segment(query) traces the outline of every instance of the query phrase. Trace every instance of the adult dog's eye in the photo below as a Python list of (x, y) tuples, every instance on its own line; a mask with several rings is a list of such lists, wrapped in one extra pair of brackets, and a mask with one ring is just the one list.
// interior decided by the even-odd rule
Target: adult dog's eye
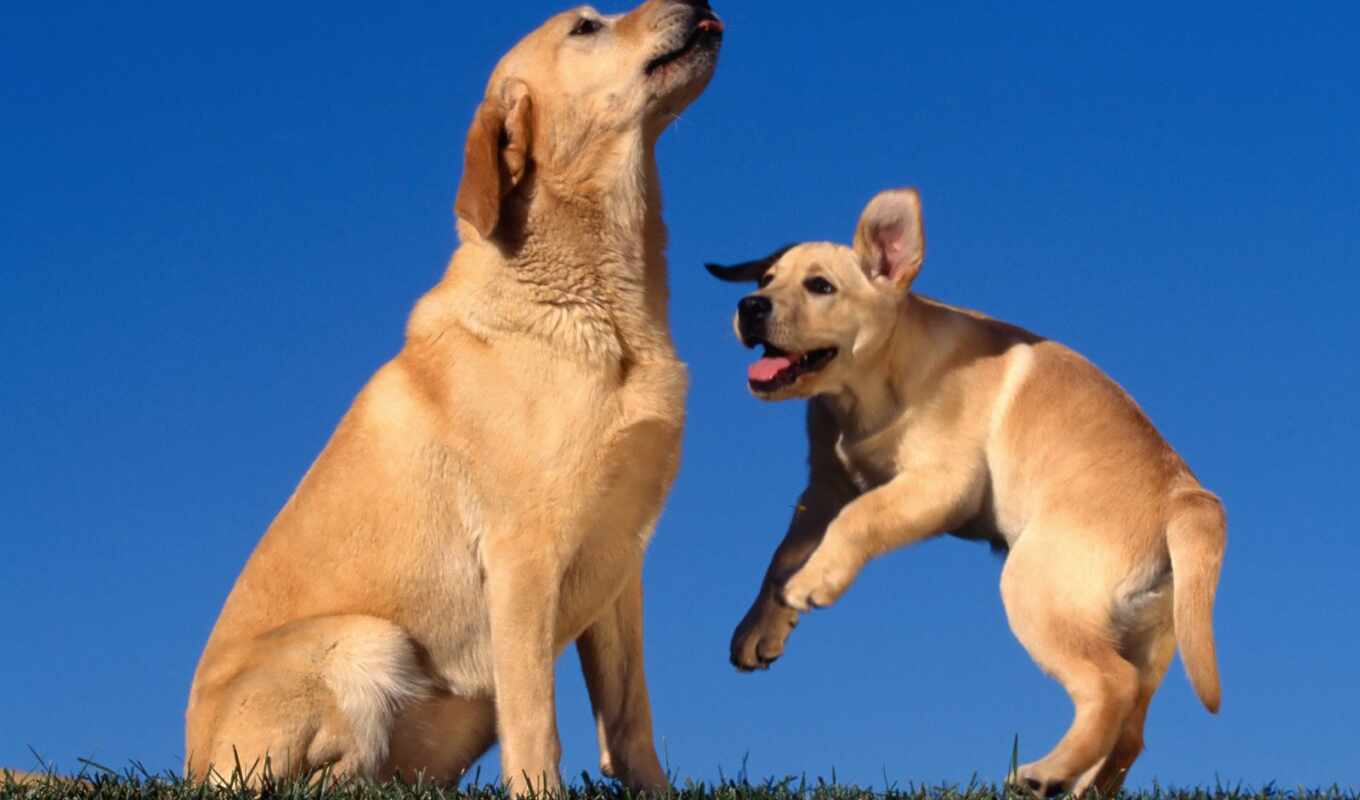
[(570, 36), (589, 36), (598, 32), (603, 28), (603, 24), (598, 20), (587, 17), (582, 17), (576, 23), (570, 32)]
[(835, 286), (825, 279), (820, 277), (812, 277), (805, 281), (804, 285), (807, 290), (815, 294), (826, 295), (832, 294), (837, 291)]
[(762, 289), (766, 287), (774, 280), (774, 276), (772, 272), (767, 272), (758, 279), (757, 286)]

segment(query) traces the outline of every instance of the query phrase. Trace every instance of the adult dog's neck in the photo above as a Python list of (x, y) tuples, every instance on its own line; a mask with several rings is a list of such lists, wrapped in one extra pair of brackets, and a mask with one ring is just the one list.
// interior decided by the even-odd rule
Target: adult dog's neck
[(583, 180), (555, 180), (539, 173), (506, 204), (502, 226), (504, 238), (495, 244), (472, 237), (459, 248), (441, 285), (459, 320), (472, 330), (491, 329), (538, 337), (564, 355), (577, 354), (590, 360), (635, 361), (674, 357), (668, 322), (668, 286), (665, 253), (667, 234), (661, 215), (661, 192), (652, 146), (639, 141), (612, 161), (619, 166), (609, 174), (596, 173)]

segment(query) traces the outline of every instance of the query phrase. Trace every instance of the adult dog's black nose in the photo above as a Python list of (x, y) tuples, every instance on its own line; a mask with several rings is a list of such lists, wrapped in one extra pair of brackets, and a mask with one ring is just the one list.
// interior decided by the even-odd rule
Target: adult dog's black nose
[(738, 306), (739, 314), (743, 321), (750, 322), (763, 321), (770, 316), (773, 308), (771, 301), (766, 297), (759, 295), (752, 295), (740, 299)]

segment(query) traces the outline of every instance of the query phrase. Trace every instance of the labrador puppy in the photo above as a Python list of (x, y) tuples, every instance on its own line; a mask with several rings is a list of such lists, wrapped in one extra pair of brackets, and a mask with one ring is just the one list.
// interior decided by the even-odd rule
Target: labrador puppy
[(467, 139), (464, 174), (456, 205), (461, 243), (440, 283), (419, 301), (410, 317), (404, 349), (372, 378), (256, 548), (225, 603), (194, 676), (187, 709), (186, 772), (201, 778), (269, 764), (277, 776), (330, 766), (339, 774), (381, 778), (416, 775), (453, 783), (497, 740), (501, 746), (503, 779), (517, 792), (556, 788), (560, 753), (554, 701), (554, 661), (575, 642), (593, 703), (603, 771), (641, 789), (668, 785), (656, 755), (643, 668), (642, 571), (644, 551), (678, 466), (687, 378), (668, 331), (666, 261), (655, 146), (667, 124), (703, 91), (714, 71), (724, 28), (704, 0), (650, 0), (626, 15), (608, 16), (586, 7), (557, 15), (514, 47), (495, 68)]
[(757, 599), (733, 637), (731, 658), (740, 670), (766, 667), (780, 655), (800, 613), (834, 604), (868, 560), (945, 532), (989, 542), (1007, 554), (1000, 587), (1011, 628), (1040, 667), (1063, 684), (1076, 707), (1073, 726), (1048, 756), (1019, 768), (1018, 782), (1041, 796), (1093, 788), (1113, 797), (1142, 748), (1144, 715), (1178, 645), (1198, 698), (1213, 713), (1219, 708), (1220, 692), (1212, 628), (1212, 609), (1225, 543), (1225, 516), (1219, 500), (1204, 489), (1131, 398), (1107, 376), (1071, 349), (974, 312), (950, 307), (910, 292), (924, 259), (925, 239), (919, 195), (911, 189), (881, 193), (863, 212), (851, 247), (823, 243), (799, 245), (736, 267), (708, 267), (719, 279), (758, 282), (758, 291), (740, 300), (735, 329), (743, 345), (765, 349), (749, 370), (749, 389), (761, 399), (813, 398), (809, 404), (810, 478), (784, 541), (776, 551)]

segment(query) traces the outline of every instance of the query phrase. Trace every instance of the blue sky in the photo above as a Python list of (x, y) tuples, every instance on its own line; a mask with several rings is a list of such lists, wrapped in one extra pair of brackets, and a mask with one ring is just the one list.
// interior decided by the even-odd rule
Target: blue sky
[[(921, 186), (931, 246), (919, 290), (1011, 320), (1080, 349), (1126, 386), (1230, 511), (1230, 541), (1216, 618), (1226, 699), (1217, 719), (1200, 709), (1176, 665), (1155, 701), (1133, 783), (1357, 784), (1355, 720), (1360, 704), (1355, 522), (1360, 268), (1360, 82), (1355, 81), (1355, 4), (1149, 4), (827, 3), (723, 2), (730, 33), (713, 88), (663, 139), (660, 154), (670, 228), (675, 337), (693, 372), (684, 466), (647, 562), (649, 671), (662, 756), (680, 776), (810, 774), (875, 785), (1000, 777), (1017, 734), (1024, 758), (1043, 754), (1071, 719), (1063, 691), (1039, 673), (1008, 631), (996, 587), (1001, 564), (982, 547), (945, 539), (876, 562), (840, 604), (805, 621), (772, 672), (740, 676), (726, 664), (727, 638), (752, 597), (802, 481), (801, 407), (751, 400), (728, 318), (739, 292), (706, 277), (702, 261), (745, 258), (792, 239), (848, 239), (862, 204), (888, 185)], [(85, 756), (110, 765), (178, 766), (186, 687), (201, 646), (239, 567), (368, 375), (399, 349), (406, 312), (438, 278), (455, 244), (452, 210), (464, 133), (493, 61), (557, 3), (339, 2), (320, 4), (61, 3), (7, 8), (0, 30), (0, 353), (0, 630), (0, 766), (32, 767), (29, 747), (69, 769)], [(565, 775), (595, 767), (593, 728), (573, 656), (559, 668)]]

